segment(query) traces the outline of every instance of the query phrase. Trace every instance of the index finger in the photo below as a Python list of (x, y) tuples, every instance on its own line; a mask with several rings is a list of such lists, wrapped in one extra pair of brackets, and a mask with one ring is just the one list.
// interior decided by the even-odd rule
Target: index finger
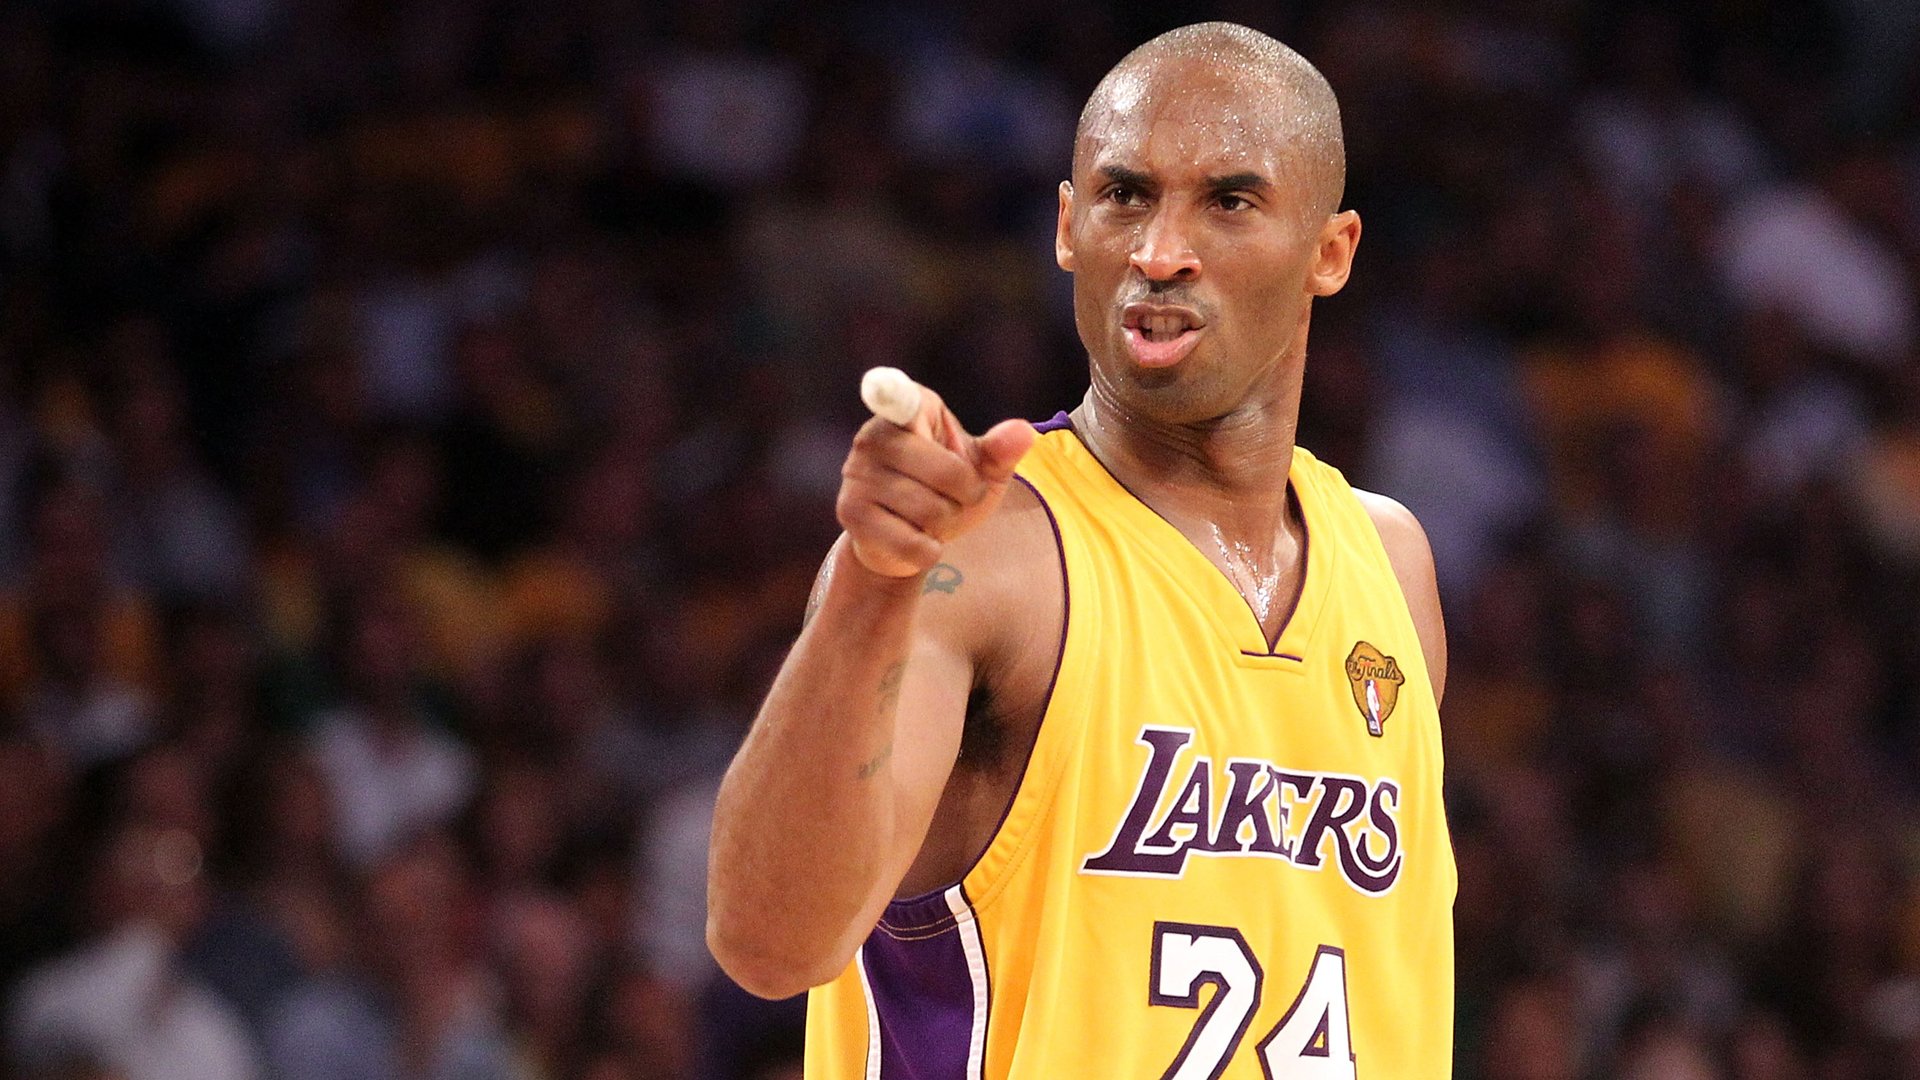
[(898, 368), (880, 366), (869, 369), (861, 379), (861, 399), (875, 416), (920, 435), (956, 453), (963, 453), (965, 432), (936, 392), (919, 384)]

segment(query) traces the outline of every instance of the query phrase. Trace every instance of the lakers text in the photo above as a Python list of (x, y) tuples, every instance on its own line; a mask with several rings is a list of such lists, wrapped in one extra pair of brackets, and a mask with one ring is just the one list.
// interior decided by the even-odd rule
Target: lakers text
[[(1171, 877), (1183, 875), (1189, 857), (1263, 857), (1283, 861), (1301, 869), (1320, 871), (1330, 860), (1351, 886), (1365, 895), (1380, 896), (1392, 889), (1404, 866), (1399, 833), (1400, 786), (1388, 777), (1371, 782), (1349, 775), (1294, 771), (1264, 759), (1229, 758), (1221, 775), (1208, 756), (1194, 756), (1182, 779), (1175, 783), (1176, 765), (1195, 735), (1192, 729), (1146, 726), (1138, 738), (1151, 751), (1130, 806), (1105, 849), (1084, 859), (1082, 873)], [(1215, 783), (1227, 789), (1224, 799), (1214, 798)]]

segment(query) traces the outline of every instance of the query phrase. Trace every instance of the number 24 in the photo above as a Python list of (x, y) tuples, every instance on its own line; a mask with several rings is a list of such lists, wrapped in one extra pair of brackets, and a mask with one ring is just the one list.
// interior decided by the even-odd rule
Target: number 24
[[(1225, 927), (1159, 922), (1154, 927), (1149, 1000), (1154, 1005), (1199, 1009), (1201, 987), (1210, 984), (1215, 988), (1180, 1053), (1162, 1075), (1162, 1080), (1212, 1080), (1220, 1075), (1243, 1038), (1260, 1001), (1265, 974), (1240, 931)], [(1317, 952), (1298, 996), (1275, 1028), (1262, 1038), (1255, 1049), (1268, 1080), (1356, 1080), (1357, 1075), (1350, 1034), (1343, 949), (1322, 945)]]

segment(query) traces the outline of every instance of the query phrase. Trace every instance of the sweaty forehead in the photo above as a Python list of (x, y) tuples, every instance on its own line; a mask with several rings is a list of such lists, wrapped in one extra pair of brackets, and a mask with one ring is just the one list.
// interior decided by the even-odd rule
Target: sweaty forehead
[(1204, 174), (1255, 171), (1278, 183), (1289, 170), (1301, 127), (1297, 96), (1272, 80), (1224, 70), (1212, 63), (1187, 62), (1149, 65), (1116, 74), (1104, 83), (1090, 104), (1075, 146), (1074, 173), (1077, 179), (1108, 165), (1162, 171), (1190, 169)]

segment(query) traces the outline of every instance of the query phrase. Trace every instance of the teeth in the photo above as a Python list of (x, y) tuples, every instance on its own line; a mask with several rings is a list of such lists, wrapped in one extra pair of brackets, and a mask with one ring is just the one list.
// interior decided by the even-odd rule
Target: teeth
[(1158, 343), (1170, 341), (1193, 329), (1187, 317), (1179, 313), (1167, 313), (1163, 314), (1144, 314), (1139, 317), (1138, 322), (1132, 324), (1138, 333), (1147, 341)]
[(1184, 319), (1177, 315), (1164, 314), (1151, 316), (1144, 324), (1149, 339), (1158, 342), (1172, 339), (1186, 329)]

